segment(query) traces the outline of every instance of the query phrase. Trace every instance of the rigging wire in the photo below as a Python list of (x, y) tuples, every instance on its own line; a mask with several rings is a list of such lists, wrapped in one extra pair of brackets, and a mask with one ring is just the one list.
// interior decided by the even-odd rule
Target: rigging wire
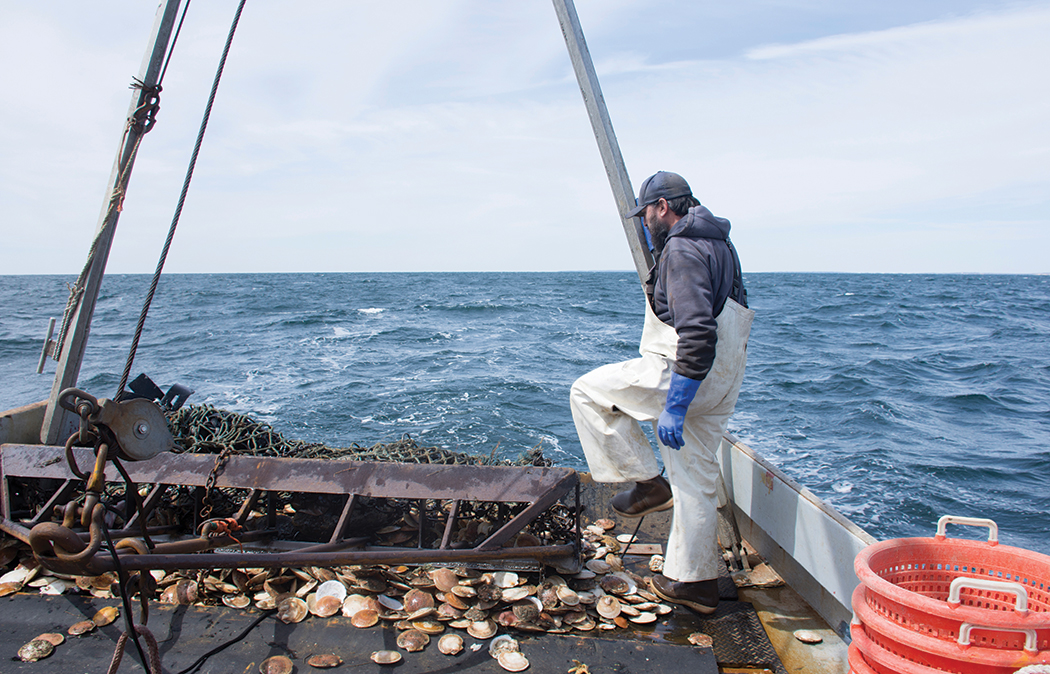
[(246, 0), (241, 0), (238, 5), (217, 70), (188, 168), (178, 203), (154, 274), (136, 328), (124, 370), (115, 395), (119, 397), (123, 393), (128, 380), (147, 316), (180, 218), (208, 122), (233, 38)]
[(181, 18), (175, 32), (157, 83), (158, 88), (161, 85), (169, 64), (174, 53), (174, 49), (181, 31), (191, 0), (187, 0), (184, 6)]

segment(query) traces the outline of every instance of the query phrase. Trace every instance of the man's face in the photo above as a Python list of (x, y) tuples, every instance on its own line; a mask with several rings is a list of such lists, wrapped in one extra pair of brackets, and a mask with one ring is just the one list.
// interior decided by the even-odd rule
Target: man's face
[(650, 237), (657, 253), (662, 252), (669, 231), (669, 227), (665, 220), (659, 217), (659, 212), (660, 202), (648, 205), (643, 213), (643, 220), (650, 233)]

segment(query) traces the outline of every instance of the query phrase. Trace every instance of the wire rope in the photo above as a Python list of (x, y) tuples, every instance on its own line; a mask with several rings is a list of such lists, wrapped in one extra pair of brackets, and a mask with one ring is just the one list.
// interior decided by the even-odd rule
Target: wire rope
[(241, 0), (235, 13), (213, 82), (209, 97), (175, 212), (137, 324), (125, 367), (115, 395), (118, 399), (123, 392), (127, 383), (151, 304), (176, 230), (179, 222), (202, 143), (229, 52), (246, 0)]

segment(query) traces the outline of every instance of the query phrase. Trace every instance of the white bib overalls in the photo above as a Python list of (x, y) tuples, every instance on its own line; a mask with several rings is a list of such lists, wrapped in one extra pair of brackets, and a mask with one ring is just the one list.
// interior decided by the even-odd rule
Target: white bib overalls
[[(683, 430), (684, 446), (678, 451), (659, 444), (673, 494), (674, 509), (663, 574), (673, 580), (688, 582), (717, 578), (720, 559), (717, 543), (716, 487), (719, 470), (716, 453), (736, 403), (746, 365), (746, 347), (754, 312), (729, 298), (717, 319), (716, 358), (688, 409)], [(678, 340), (674, 328), (658, 320), (646, 301), (646, 316), (639, 350), (642, 357), (601, 367), (579, 378), (571, 388), (569, 404), (592, 477), (599, 482), (630, 482), (655, 478), (660, 472), (652, 447), (639, 426), (639, 421), (657, 422), (666, 401)]]

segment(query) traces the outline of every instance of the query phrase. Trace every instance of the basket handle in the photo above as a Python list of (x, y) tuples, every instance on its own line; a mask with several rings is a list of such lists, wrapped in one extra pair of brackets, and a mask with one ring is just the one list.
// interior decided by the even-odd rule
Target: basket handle
[(939, 518), (935, 538), (943, 540), (946, 536), (946, 530), (947, 524), (951, 523), (972, 526), (983, 526), (989, 528), (989, 534), (988, 543), (992, 545), (998, 545), (998, 529), (997, 525), (993, 520), (984, 518), (975, 518), (946, 515)]
[(1014, 593), (1017, 597), (1015, 610), (1024, 613), (1028, 611), (1027, 602), (1027, 591), (1024, 585), (1019, 583), (999, 581), (988, 579), (961, 577), (956, 577), (951, 583), (947, 602), (953, 609), (961, 604), (960, 592), (963, 587), (994, 592)]
[(1012, 628), (983, 626), (964, 622), (961, 624), (957, 643), (961, 646), (966, 647), (970, 646), (971, 632), (974, 629), (984, 629), (996, 631), (1002, 631), (1017, 632), (1025, 634), (1025, 643), (1022, 649), (1027, 652), (1034, 653), (1038, 652), (1037, 645), (1037, 635), (1035, 629), (1027, 628)]

